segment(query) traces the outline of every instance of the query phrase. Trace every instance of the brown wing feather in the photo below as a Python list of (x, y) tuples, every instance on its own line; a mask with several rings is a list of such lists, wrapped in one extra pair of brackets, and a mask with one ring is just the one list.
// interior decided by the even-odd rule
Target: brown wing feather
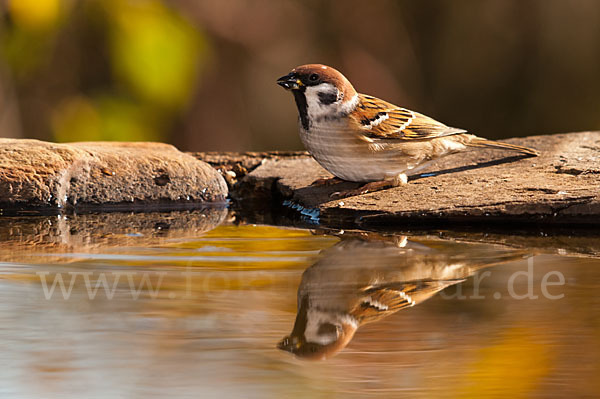
[(457, 281), (420, 281), (416, 282), (412, 282), (393, 284), (383, 286), (371, 287), (364, 289), (364, 295), (361, 300), (350, 312), (361, 324), (377, 321), (394, 313), (400, 310), (414, 305), (423, 301), (449, 285), (456, 284)]
[(366, 138), (383, 139), (422, 140), (462, 133), (466, 130), (449, 127), (429, 117), (407, 109), (399, 107), (387, 102), (371, 96), (359, 94), (359, 102), (355, 111), (351, 116)]

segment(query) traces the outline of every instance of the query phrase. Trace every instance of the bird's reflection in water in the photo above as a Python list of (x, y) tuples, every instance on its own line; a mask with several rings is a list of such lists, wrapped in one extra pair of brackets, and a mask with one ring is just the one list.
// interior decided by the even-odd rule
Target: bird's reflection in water
[(361, 325), (380, 320), (400, 310), (421, 303), (448, 286), (460, 283), (480, 269), (499, 263), (522, 258), (525, 254), (514, 250), (458, 243), (444, 243), (432, 241), (411, 242), (404, 236), (378, 237), (356, 237), (343, 240), (333, 247), (323, 251), (318, 261), (303, 273), (297, 296), (298, 306), (296, 319), (291, 334), (278, 343), (278, 348), (292, 353), (299, 357), (309, 359), (323, 359), (333, 356), (347, 346)]

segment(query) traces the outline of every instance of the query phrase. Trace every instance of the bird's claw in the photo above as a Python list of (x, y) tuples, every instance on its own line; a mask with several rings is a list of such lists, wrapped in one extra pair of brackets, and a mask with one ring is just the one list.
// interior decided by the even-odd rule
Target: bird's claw
[(313, 187), (328, 186), (337, 184), (343, 182), (343, 180), (339, 178), (335, 177), (331, 177), (333, 178), (320, 178), (312, 182), (310, 186)]
[(362, 190), (360, 187), (359, 189), (342, 191), (338, 192), (333, 192), (335, 193), (330, 194), (330, 198), (333, 199), (340, 199), (359, 195), (366, 194), (370, 192), (369, 190)]
[(339, 199), (352, 196), (363, 195), (371, 192), (375, 192), (394, 186), (394, 184), (388, 181), (377, 181), (368, 183), (356, 189), (344, 191), (336, 192), (330, 194), (330, 199)]

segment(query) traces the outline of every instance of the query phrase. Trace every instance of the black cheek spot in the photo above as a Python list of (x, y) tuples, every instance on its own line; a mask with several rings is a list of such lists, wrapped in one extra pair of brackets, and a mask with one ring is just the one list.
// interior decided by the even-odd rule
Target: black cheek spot
[(319, 326), (317, 334), (321, 335), (325, 335), (336, 334), (337, 332), (337, 327), (334, 325), (330, 323), (323, 323), (323, 324)]
[(319, 92), (318, 95), (320, 103), (324, 105), (329, 105), (335, 103), (337, 100), (337, 93), (331, 92)]

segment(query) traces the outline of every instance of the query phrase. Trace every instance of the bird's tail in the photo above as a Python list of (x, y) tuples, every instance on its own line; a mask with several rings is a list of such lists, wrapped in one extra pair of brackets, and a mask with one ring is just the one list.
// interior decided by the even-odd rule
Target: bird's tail
[(516, 151), (528, 155), (533, 156), (537, 156), (541, 154), (537, 150), (522, 146), (502, 142), (498, 142), (477, 137), (476, 137), (466, 145), (472, 147), (482, 147), (502, 149), (506, 149)]

